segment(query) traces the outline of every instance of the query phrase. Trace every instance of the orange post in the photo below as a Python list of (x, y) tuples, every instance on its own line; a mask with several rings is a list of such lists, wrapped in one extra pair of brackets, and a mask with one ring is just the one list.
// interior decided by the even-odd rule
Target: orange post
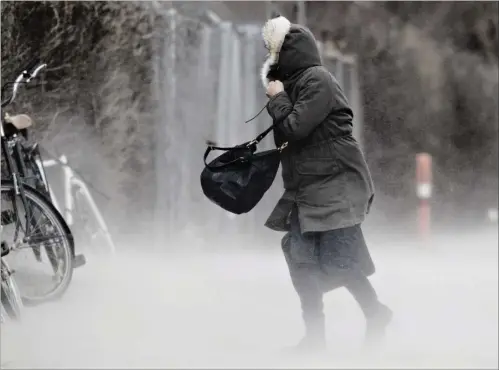
[(431, 217), (430, 200), (432, 193), (432, 157), (427, 153), (418, 153), (416, 156), (416, 175), (417, 195), (420, 201), (419, 203), (418, 222), (418, 231), (420, 236), (423, 241), (428, 241), (431, 233)]

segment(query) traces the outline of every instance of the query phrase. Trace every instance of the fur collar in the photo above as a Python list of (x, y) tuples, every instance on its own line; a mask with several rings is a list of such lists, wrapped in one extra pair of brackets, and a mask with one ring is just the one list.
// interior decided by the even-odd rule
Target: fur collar
[(267, 76), (272, 66), (278, 63), (279, 53), (285, 38), (291, 28), (291, 24), (289, 20), (282, 16), (268, 20), (262, 28), (262, 35), (265, 45), (269, 52), (268, 56), (261, 69), (260, 75), (263, 86), (267, 89), (269, 82)]

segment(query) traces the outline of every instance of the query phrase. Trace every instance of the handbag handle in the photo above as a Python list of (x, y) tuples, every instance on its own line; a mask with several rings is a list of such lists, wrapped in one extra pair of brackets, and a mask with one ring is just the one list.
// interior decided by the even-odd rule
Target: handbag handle
[[(240, 149), (244, 146), (251, 149), (252, 154), (257, 150), (257, 145), (275, 128), (280, 121), (279, 122), (275, 122), (269, 127), (261, 133), (254, 139), (250, 141), (240, 145), (232, 147), (219, 147), (211, 145), (208, 146), (204, 154), (203, 160), (204, 160), (205, 167), (212, 169), (221, 169), (229, 166), (246, 158), (240, 157), (233, 160), (227, 163), (215, 166), (210, 166), (206, 161), (207, 158), (211, 151), (216, 150), (229, 151), (233, 150)], [(288, 146), (288, 142), (284, 142), (280, 147), (276, 149), (280, 152)], [(257, 115), (248, 121), (244, 122), (246, 123), (254, 119), (267, 107), (268, 102)]]
[(223, 147), (211, 146), (213, 145), (208, 146), (204, 154), (203, 159), (205, 166), (206, 167), (213, 170), (225, 168), (244, 159), (244, 157), (240, 157), (226, 163), (218, 165), (211, 165), (206, 162), (206, 160), (211, 151), (216, 150), (229, 151), (233, 150), (240, 149), (245, 146), (251, 149), (253, 154), (256, 150), (256, 144), (251, 141), (241, 145), (232, 147)]
[[(229, 166), (238, 162), (240, 163), (246, 157), (240, 157), (233, 160), (229, 162), (219, 165), (214, 166), (207, 163), (206, 160), (211, 151), (216, 150), (221, 150), (228, 151), (241, 148), (243, 146), (241, 145), (237, 147), (224, 147), (208, 146), (204, 154), (203, 160), (206, 167), (213, 170), (217, 169), (221, 169)], [(288, 142), (285, 142), (279, 147), (274, 150), (281, 152), (288, 146)], [(256, 150), (256, 143), (252, 141), (242, 145), (248, 145), (250, 144), (255, 145), (255, 149), (251, 149), (253, 154)]]

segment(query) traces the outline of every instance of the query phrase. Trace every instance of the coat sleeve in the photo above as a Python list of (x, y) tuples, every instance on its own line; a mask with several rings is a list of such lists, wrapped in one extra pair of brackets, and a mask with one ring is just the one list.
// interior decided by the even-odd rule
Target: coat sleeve
[(329, 74), (324, 71), (315, 71), (307, 77), (299, 91), (297, 99), (294, 106), (286, 92), (281, 92), (272, 97), (267, 107), (270, 116), (278, 123), (276, 129), (286, 141), (294, 141), (302, 139), (306, 137), (321, 123), (322, 123), (331, 111), (334, 105), (334, 89), (333, 82)]

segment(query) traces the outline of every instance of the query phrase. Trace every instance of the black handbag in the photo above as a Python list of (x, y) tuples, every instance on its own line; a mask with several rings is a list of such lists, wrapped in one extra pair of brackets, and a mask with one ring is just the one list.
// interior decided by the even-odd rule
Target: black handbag
[[(280, 164), (280, 152), (286, 147), (287, 143), (278, 148), (257, 153), (257, 145), (268, 133), (274, 129), (274, 124), (253, 140), (234, 147), (224, 147), (208, 146), (204, 155), (205, 167), (201, 174), (201, 187), (206, 197), (225, 210), (235, 214), (247, 213), (255, 207), (272, 184), (274, 180)], [(226, 151), (209, 163), (205, 161), (212, 150)]]

